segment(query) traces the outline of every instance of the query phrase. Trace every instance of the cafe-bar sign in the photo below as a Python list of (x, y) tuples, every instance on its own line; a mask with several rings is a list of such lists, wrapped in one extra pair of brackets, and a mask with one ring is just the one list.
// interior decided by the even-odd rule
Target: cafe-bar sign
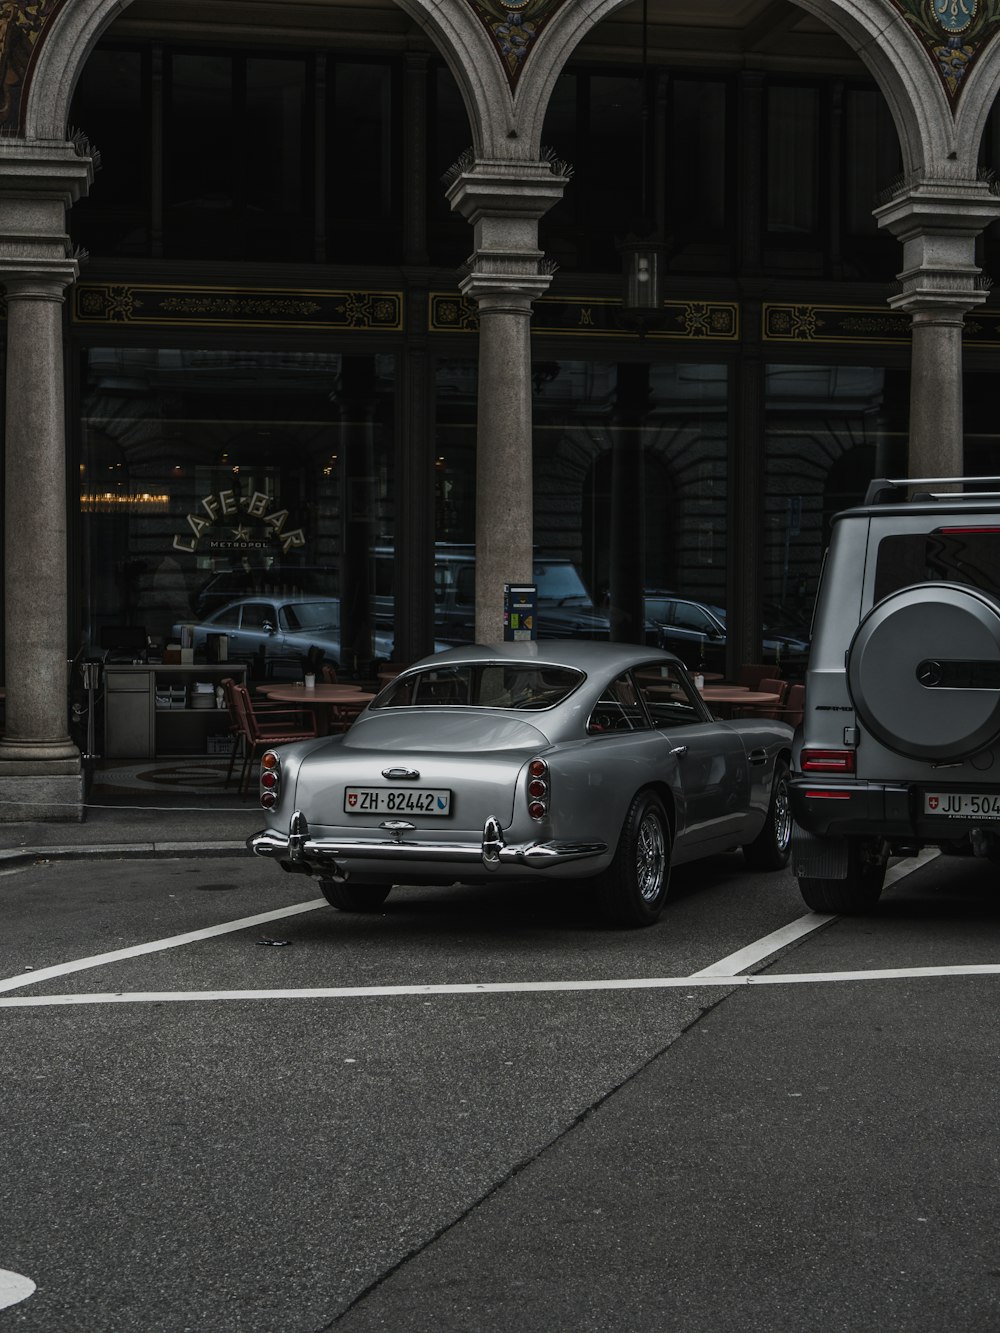
[[(270, 547), (275, 539), (279, 540), (283, 554), (305, 545), (305, 534), (301, 528), (287, 529), (289, 514), (285, 508), (270, 513), (273, 497), (255, 490), (250, 496), (237, 496), (233, 490), (227, 489), (206, 496), (198, 502), (207, 517), (196, 511), (186, 514), (186, 523), (192, 535), (174, 534), (173, 548), (188, 553), (194, 553), (205, 531), (233, 518), (238, 519), (238, 525), (231, 527), (229, 538), (214, 537), (211, 542), (212, 549), (234, 551)], [(253, 519), (263, 525), (265, 537), (255, 539), (244, 519)]]

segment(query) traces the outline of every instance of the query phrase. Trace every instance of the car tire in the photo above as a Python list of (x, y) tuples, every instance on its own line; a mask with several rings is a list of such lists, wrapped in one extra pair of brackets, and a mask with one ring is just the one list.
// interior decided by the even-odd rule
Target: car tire
[(609, 920), (618, 925), (632, 928), (653, 925), (659, 917), (666, 899), (669, 885), (671, 844), (670, 827), (662, 802), (651, 791), (641, 791), (633, 798), (626, 815), (613, 861), (601, 877), (599, 888), (602, 909)]
[[(988, 750), (1000, 740), (1000, 692), (991, 686), (989, 675), (972, 688), (972, 680), (963, 676), (975, 662), (994, 662), (1000, 650), (1000, 606), (988, 594), (962, 584), (928, 582), (902, 588), (879, 600), (857, 627), (846, 658), (848, 688), (860, 724), (888, 749), (904, 757), (937, 763), (961, 761)], [(949, 674), (949, 668), (958, 668), (958, 676)]]
[(319, 881), (320, 891), (330, 905), (343, 911), (362, 913), (376, 912), (383, 905), (391, 890), (392, 885), (359, 885), (323, 879)]
[(881, 894), (886, 872), (887, 858), (882, 851), (881, 844), (868, 840), (857, 838), (849, 840), (847, 876), (842, 879), (798, 878), (800, 894), (807, 906), (817, 912), (844, 915), (864, 915), (875, 907)]
[(770, 800), (765, 822), (756, 839), (742, 848), (747, 867), (756, 871), (770, 871), (781, 870), (787, 865), (790, 853), (792, 822), (789, 798), (789, 769), (783, 761), (777, 760), (775, 767)]

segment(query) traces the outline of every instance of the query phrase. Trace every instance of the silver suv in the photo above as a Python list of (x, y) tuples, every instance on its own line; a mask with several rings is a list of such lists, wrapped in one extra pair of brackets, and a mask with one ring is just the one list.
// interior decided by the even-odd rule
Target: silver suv
[(874, 480), (862, 506), (836, 515), (817, 600), (803, 719), (794, 744), (790, 790), (793, 818), (792, 862), (806, 905), (819, 912), (858, 913), (871, 908), (880, 898), (888, 856), (910, 854), (926, 846), (1000, 859), (1000, 478)]

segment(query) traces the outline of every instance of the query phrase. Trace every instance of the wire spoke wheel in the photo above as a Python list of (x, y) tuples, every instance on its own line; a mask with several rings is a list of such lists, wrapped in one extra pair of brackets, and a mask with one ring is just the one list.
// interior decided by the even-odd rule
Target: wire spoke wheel
[(648, 903), (655, 902), (662, 890), (666, 864), (666, 845), (663, 825), (660, 819), (651, 809), (644, 814), (639, 828), (636, 849), (636, 879), (639, 892), (643, 900)]
[(662, 803), (655, 793), (647, 790), (636, 793), (626, 814), (614, 859), (597, 883), (604, 913), (616, 924), (629, 927), (649, 926), (658, 919), (667, 897), (670, 867), (670, 826)]
[(784, 761), (780, 759), (776, 762), (768, 810), (763, 827), (753, 842), (744, 845), (743, 852), (748, 867), (754, 870), (771, 871), (783, 869), (789, 860), (792, 828), (792, 818), (789, 791), (789, 777), (788, 768)]

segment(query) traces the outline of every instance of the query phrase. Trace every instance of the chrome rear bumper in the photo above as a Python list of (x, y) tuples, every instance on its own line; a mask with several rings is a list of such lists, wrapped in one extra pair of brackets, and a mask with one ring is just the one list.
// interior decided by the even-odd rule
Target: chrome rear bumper
[(499, 821), (492, 817), (486, 820), (481, 840), (474, 842), (451, 842), (406, 838), (404, 829), (397, 829), (388, 837), (332, 838), (312, 837), (304, 816), (298, 811), (291, 817), (288, 835), (267, 828), (247, 839), (247, 846), (255, 855), (275, 859), (314, 874), (346, 879), (351, 861), (386, 861), (412, 864), (436, 863), (455, 867), (476, 865), (492, 871), (506, 865), (538, 869), (607, 853), (608, 844), (598, 841), (566, 840), (509, 845), (504, 840)]

